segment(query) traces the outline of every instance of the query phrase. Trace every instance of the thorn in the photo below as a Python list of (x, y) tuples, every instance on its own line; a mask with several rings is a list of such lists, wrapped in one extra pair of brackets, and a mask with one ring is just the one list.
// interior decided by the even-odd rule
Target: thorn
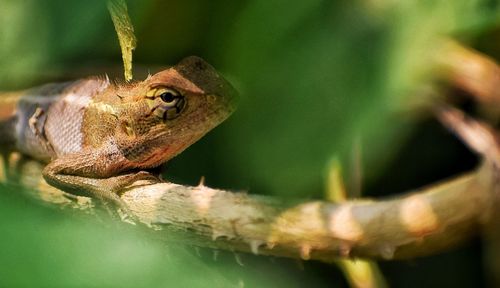
[(395, 250), (396, 250), (394, 246), (387, 244), (385, 245), (383, 245), (380, 249), (380, 253), (382, 257), (386, 260), (391, 260), (394, 256)]
[(351, 248), (347, 243), (341, 243), (339, 246), (339, 255), (343, 257), (348, 257), (350, 256)]
[(219, 255), (219, 251), (217, 250), (213, 250), (213, 261), (217, 261), (218, 255)]
[(305, 244), (300, 247), (300, 255), (303, 260), (310, 260), (311, 246), (309, 244)]
[(234, 253), (234, 256), (236, 261), (239, 265), (243, 267), (244, 265), (241, 259), (241, 257), (238, 253)]
[(197, 187), (205, 187), (205, 176), (202, 176), (200, 179), (199, 183)]
[(225, 233), (220, 233), (219, 231), (215, 230), (213, 230), (212, 235), (212, 241), (216, 241), (217, 239), (217, 238), (226, 236), (223, 234)]
[(267, 242), (266, 245), (268, 249), (273, 249), (276, 245), (276, 243), (274, 242)]
[(251, 251), (254, 255), (258, 255), (259, 253), (259, 247), (265, 242), (258, 240), (250, 240), (249, 244), (250, 244)]

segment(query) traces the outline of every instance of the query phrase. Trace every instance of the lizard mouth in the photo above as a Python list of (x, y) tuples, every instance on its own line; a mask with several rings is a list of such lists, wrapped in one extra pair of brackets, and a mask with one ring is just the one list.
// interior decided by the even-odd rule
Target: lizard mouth
[(194, 113), (190, 115), (189, 119), (185, 119), (183, 127), (175, 133), (165, 132), (160, 135), (156, 135), (159, 142), (164, 144), (158, 144), (156, 149), (147, 158), (142, 160), (142, 168), (148, 168), (155, 167), (173, 158), (179, 154), (201, 138), (229, 117), (235, 110), (236, 106), (233, 104), (219, 103), (220, 104), (207, 111)]

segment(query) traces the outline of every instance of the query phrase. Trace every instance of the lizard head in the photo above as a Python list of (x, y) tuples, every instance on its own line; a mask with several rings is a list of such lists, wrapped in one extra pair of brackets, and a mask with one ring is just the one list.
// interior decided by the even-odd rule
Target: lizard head
[(136, 163), (140, 163), (142, 167), (149, 167), (156, 166), (170, 159), (181, 152), (223, 121), (235, 110), (237, 94), (235, 90), (214, 68), (199, 57), (192, 56), (184, 59), (176, 65), (160, 72), (139, 83), (134, 90), (134, 97), (140, 105), (134, 105), (138, 111), (132, 113), (140, 116), (128, 121), (121, 131), (136, 140), (144, 143), (141, 149), (122, 149), (126, 158)]

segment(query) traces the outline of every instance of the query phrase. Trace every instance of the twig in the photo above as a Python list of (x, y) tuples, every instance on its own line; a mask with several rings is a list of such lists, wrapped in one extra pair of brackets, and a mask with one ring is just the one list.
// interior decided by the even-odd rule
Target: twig
[(498, 133), (487, 124), (468, 116), (460, 110), (447, 106), (443, 106), (436, 109), (438, 118), (441, 122), (458, 136), (472, 150), (482, 155), (490, 164), (493, 169), (494, 174), (492, 179), (495, 179), (491, 188), (491, 201), (487, 210), (491, 213), (486, 222), (483, 229), (485, 248), (485, 253), (484, 257), (486, 265), (485, 265), (488, 278), (492, 287), (497, 287), (500, 283), (500, 279), (499, 275), (500, 271), (500, 247), (499, 243), (500, 237), (500, 207), (499, 178), (498, 171), (500, 167), (500, 143), (498, 137)]
[(450, 39), (446, 39), (441, 43), (439, 52), (435, 56), (435, 60), (439, 68), (445, 73), (442, 75), (456, 86), (470, 93), (476, 100), (485, 104), (500, 104), (500, 68), (494, 60), (487, 56), (470, 48), (466, 47), (455, 41)]

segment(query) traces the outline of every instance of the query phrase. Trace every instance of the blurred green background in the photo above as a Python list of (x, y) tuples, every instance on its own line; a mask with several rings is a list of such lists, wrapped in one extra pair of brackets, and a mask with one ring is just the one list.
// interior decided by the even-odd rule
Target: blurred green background
[[(170, 1), (127, 1), (138, 42), (134, 56), (135, 78), (140, 81), (149, 71), (153, 73), (189, 55), (201, 56), (225, 75), (242, 94), (239, 109), (230, 119), (169, 163), (166, 175), (172, 182), (194, 184), (204, 175), (208, 186), (290, 198), (314, 199), (323, 197), (325, 178), (331, 160), (337, 158), (348, 168), (354, 144), (362, 148), (364, 195), (381, 196), (415, 188), (474, 167), (476, 160), (462, 145), (430, 119), (417, 121), (402, 108), (435, 82), (428, 56), (437, 51), (440, 37), (452, 36), (498, 59), (500, 55), (500, 3), (496, 0), (399, 1), (385, 0), (332, 1), (310, 0), (306, 1), (262, 0), (232, 1), (174, 0)], [(7, 286), (134, 286), (140, 282), (141, 286), (214, 287), (265, 287), (346, 286), (345, 282), (334, 266), (308, 262), (302, 270), (291, 261), (245, 256), (248, 265), (239, 267), (229, 253), (215, 263), (211, 258), (194, 256), (192, 249), (172, 249), (113, 224), (106, 227), (75, 215), (63, 215), (14, 195), (17, 188), (3, 185), (0, 197), (0, 224), (5, 235), (0, 242), (1, 284)], [(106, 73), (121, 78), (121, 57), (117, 38), (104, 1), (25, 0), (0, 0), (0, 90), (28, 88), (42, 83)], [(408, 287), (483, 286), (480, 246), (476, 244), (457, 252), (410, 262), (383, 263), (381, 268), (391, 285)]]

